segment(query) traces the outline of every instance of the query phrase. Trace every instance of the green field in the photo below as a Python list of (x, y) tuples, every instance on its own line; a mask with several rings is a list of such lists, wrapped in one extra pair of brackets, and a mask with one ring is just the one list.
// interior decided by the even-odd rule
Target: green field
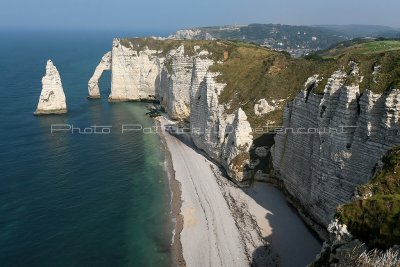
[(342, 55), (347, 53), (368, 55), (369, 54), (381, 53), (393, 51), (400, 50), (400, 40), (383, 40), (377, 41), (362, 39), (357, 39), (347, 42), (341, 43), (331, 48), (331, 49), (319, 52), (317, 54), (324, 58), (337, 58)]
[(362, 45), (358, 50), (362, 53), (366, 54), (371, 53), (377, 53), (391, 51), (400, 49), (400, 41), (398, 40), (387, 40), (383, 41), (369, 42)]

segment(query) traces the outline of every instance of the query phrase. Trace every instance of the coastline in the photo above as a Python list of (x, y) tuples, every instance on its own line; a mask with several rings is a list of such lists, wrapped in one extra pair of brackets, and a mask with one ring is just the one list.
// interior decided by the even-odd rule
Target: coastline
[[(181, 197), (181, 185), (179, 181), (175, 179), (175, 172), (173, 168), (173, 164), (171, 154), (168, 148), (166, 139), (164, 135), (159, 132), (161, 142), (164, 149), (166, 165), (166, 170), (168, 177), (169, 181), (169, 185), (171, 192), (171, 215), (174, 222), (173, 233), (173, 237), (171, 246), (172, 262), (173, 266), (185, 267), (186, 263), (183, 257), (182, 242), (181, 244), (180, 236), (183, 229), (183, 217), (180, 212), (182, 204)], [(155, 119), (155, 123), (158, 130), (160, 128), (161, 124), (159, 120)]]

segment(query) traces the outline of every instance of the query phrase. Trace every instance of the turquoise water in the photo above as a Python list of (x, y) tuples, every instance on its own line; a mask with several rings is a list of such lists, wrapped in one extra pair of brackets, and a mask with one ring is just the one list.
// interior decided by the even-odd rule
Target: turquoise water
[[(0, 220), (0, 266), (169, 266), (171, 231), (169, 213), (169, 188), (163, 167), (164, 155), (158, 135), (137, 132), (121, 133), (121, 125), (127, 123), (139, 123), (147, 127), (153, 126), (153, 121), (145, 115), (145, 103), (122, 103), (108, 104), (107, 99), (110, 89), (110, 74), (105, 75), (100, 84), (102, 99), (93, 101), (87, 100), (87, 82), (101, 57), (111, 46), (111, 33), (43, 33), (1, 32), (0, 37)], [(67, 99), (68, 115), (35, 117), (31, 114), (36, 107), (41, 87), (41, 79), (44, 74), (46, 60), (51, 58), (60, 72)], [(50, 126), (55, 123), (71, 124), (75, 127), (85, 128), (94, 125), (113, 125), (110, 135), (83, 135), (75, 133), (50, 133)]]

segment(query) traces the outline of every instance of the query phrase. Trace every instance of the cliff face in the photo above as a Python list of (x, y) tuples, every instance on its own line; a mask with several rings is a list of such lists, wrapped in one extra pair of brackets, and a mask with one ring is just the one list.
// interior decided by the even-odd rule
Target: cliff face
[(42, 80), (42, 89), (36, 111), (34, 113), (35, 115), (50, 114), (57, 114), (66, 113), (67, 111), (65, 95), (63, 89), (61, 79), (58, 71), (51, 60), (48, 60), (46, 66), (46, 73)]
[[(275, 144), (271, 150), (274, 168), (290, 194), (296, 198), (312, 218), (326, 227), (333, 217), (336, 207), (348, 201), (354, 193), (356, 186), (363, 184), (372, 178), (378, 161), (391, 146), (400, 143), (400, 91), (393, 89), (380, 95), (367, 90), (360, 94), (359, 85), (345, 85), (347, 75), (342, 71), (336, 71), (331, 77), (325, 87), (323, 95), (316, 95), (308, 90), (303, 91), (285, 108), (283, 125), (286, 130), (277, 134), (275, 138)], [(310, 83), (316, 82), (315, 76), (305, 87), (310, 89)]]
[(112, 70), (111, 93), (109, 97), (109, 101), (123, 101), (140, 100), (155, 99), (156, 88), (158, 88), (158, 79), (163, 58), (157, 57), (157, 51), (148, 49), (142, 51), (138, 51), (121, 43), (118, 39), (114, 39), (112, 50), (112, 61), (111, 66)]
[(193, 56), (185, 55), (185, 50), (183, 45), (181, 45), (176, 49), (170, 50), (166, 56), (166, 64), (163, 65), (164, 81), (165, 87), (160, 88), (160, 92), (162, 92), (162, 101), (168, 113), (172, 118), (179, 119), (188, 119), (190, 114), (189, 105), (190, 107), (190, 96), (191, 80), (193, 68), (193, 62), (194, 58)]
[(225, 167), (230, 177), (240, 182), (247, 178), (243, 173), (243, 169), (246, 162), (252, 141), (251, 128), (246, 115), (242, 109), (238, 109), (232, 113), (225, 112), (225, 107), (218, 102), (218, 96), (226, 85), (215, 81), (220, 74), (210, 71), (210, 67), (217, 63), (212, 58), (212, 53), (193, 43), (185, 47), (182, 41), (174, 41), (166, 48), (158, 45), (161, 43), (156, 41), (151, 50), (148, 45), (142, 47), (132, 42), (125, 40), (115, 39), (113, 43), (112, 56), (112, 83), (109, 101), (151, 100), (155, 99), (160, 101), (170, 117), (174, 119), (190, 121), (191, 133), (195, 145), (206, 152), (213, 159)]
[(112, 78), (111, 93), (109, 97), (110, 101), (158, 100), (162, 103), (171, 117), (175, 119), (185, 119), (189, 117), (190, 94), (191, 80), (194, 56), (189, 56), (185, 54), (184, 46), (182, 45), (172, 48), (165, 52), (160, 50), (152, 50), (147, 47), (141, 48), (136, 47), (131, 43), (122, 43), (119, 39), (115, 39), (113, 43), (112, 56)]
[[(206, 73), (198, 88), (194, 93), (191, 106), (191, 111), (190, 122), (192, 133), (192, 138), (197, 147), (205, 151), (211, 157), (224, 167), (230, 177), (236, 181), (241, 182), (245, 179), (248, 178), (243, 171), (246, 163), (247, 157), (252, 141), (251, 128), (244, 111), (240, 108), (233, 114), (226, 113), (223, 105), (219, 104), (218, 100), (218, 96), (223, 89), (225, 85), (215, 81), (216, 73)], [(204, 73), (201, 70), (196, 72), (195, 81)], [(202, 65), (198, 61), (197, 65)]]

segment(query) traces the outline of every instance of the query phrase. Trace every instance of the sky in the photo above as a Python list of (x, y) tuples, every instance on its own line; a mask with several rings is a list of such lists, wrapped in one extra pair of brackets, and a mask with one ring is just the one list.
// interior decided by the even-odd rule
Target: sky
[(400, 21), (398, 13), (400, 9), (400, 0), (336, 0), (332, 1), (322, 0), (201, 0), (194, 1), (190, 0), (84, 0), (1, 0), (0, 15), (0, 28), (54, 29), (121, 30), (173, 30), (192, 27), (234, 24), (263, 23), (277, 23), (295, 25), (342, 24), (356, 24), (385, 25), (400, 28)]

